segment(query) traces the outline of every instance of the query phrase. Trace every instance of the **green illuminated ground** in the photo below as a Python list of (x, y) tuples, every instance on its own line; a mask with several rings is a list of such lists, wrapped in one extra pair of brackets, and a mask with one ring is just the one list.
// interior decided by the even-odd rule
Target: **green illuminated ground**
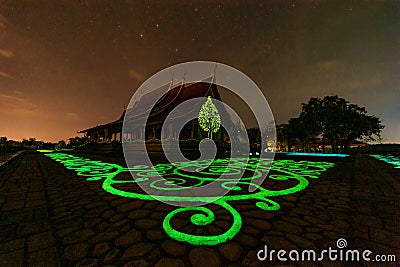
[[(231, 239), (240, 231), (242, 224), (241, 215), (228, 203), (240, 200), (255, 200), (255, 205), (262, 210), (278, 210), (281, 206), (270, 198), (291, 194), (305, 189), (309, 184), (308, 179), (318, 178), (321, 173), (334, 165), (334, 163), (324, 162), (281, 160), (274, 161), (271, 168), (271, 174), (266, 178), (279, 182), (294, 182), (294, 186), (278, 190), (274, 190), (251, 183), (252, 179), (261, 178), (263, 172), (267, 172), (271, 160), (267, 159), (250, 158), (247, 163), (244, 158), (224, 159), (214, 160), (210, 166), (195, 175), (180, 171), (180, 167), (194, 167), (200, 169), (210, 163), (206, 161), (193, 161), (189, 163), (158, 164), (153, 167), (143, 165), (139, 165), (132, 168), (125, 168), (119, 165), (92, 160), (63, 153), (44, 153), (47, 156), (61, 163), (67, 168), (76, 171), (79, 176), (86, 177), (88, 181), (103, 180), (102, 186), (105, 191), (119, 196), (144, 200), (154, 200), (155, 195), (158, 200), (174, 201), (197, 202), (212, 202), (228, 211), (233, 218), (233, 222), (230, 228), (222, 234), (211, 236), (204, 236), (185, 233), (174, 229), (170, 222), (175, 215), (184, 212), (197, 212), (189, 218), (193, 225), (208, 225), (214, 221), (214, 213), (206, 207), (191, 207), (177, 208), (169, 213), (164, 219), (163, 227), (168, 236), (176, 240), (196, 245), (216, 245)], [(181, 197), (178, 193), (174, 196), (163, 196), (162, 192), (174, 190), (178, 191), (189, 187), (200, 186), (216, 180), (222, 174), (221, 178), (217, 180), (221, 187), (233, 189), (230, 193), (221, 197), (210, 196), (198, 197)], [(154, 190), (154, 195), (135, 192), (120, 188), (120, 185), (138, 184), (149, 183)], [(130, 172), (137, 178), (117, 179), (118, 174)], [(243, 178), (236, 184), (235, 178), (243, 169), (247, 169)], [(247, 192), (250, 185), (254, 186), (258, 189), (251, 193)], [(157, 175), (165, 176), (168, 181), (160, 179)]]

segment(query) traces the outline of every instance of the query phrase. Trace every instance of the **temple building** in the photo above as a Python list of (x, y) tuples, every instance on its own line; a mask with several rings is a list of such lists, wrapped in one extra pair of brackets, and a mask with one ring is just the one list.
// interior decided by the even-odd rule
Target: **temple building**
[[(128, 111), (124, 110), (119, 119), (109, 123), (79, 131), (78, 133), (82, 133), (92, 142), (101, 142), (122, 141), (122, 139), (127, 142), (144, 139), (148, 142), (156, 142), (162, 139), (196, 140), (200, 140), (207, 136), (206, 132), (202, 130), (197, 120), (193, 120), (185, 125), (179, 135), (170, 128), (166, 127), (164, 131), (164, 136), (161, 136), (161, 128), (169, 113), (178, 105), (190, 99), (201, 97), (209, 97), (221, 101), (217, 86), (214, 82), (214, 75), (210, 76), (197, 82), (187, 83), (183, 81), (176, 84), (169, 83), (141, 96), (139, 99), (135, 100), (132, 106)], [(139, 125), (143, 120), (139, 114), (148, 114), (145, 133), (143, 133), (143, 127), (129, 129), (128, 133), (122, 134), (122, 130), (124, 119), (130, 121), (129, 125), (136, 125), (137, 120)], [(214, 135), (216, 140), (221, 140), (227, 137), (221, 126), (221, 130)], [(224, 113), (226, 110), (218, 110), (219, 113)], [(154, 99), (158, 100), (153, 107)], [(220, 116), (225, 118), (230, 116)]]

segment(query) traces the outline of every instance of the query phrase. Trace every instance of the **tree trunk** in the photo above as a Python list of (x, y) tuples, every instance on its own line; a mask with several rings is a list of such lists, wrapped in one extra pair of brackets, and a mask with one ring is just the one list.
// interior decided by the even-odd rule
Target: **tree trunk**
[(332, 153), (337, 153), (338, 150), (337, 145), (336, 139), (334, 136), (330, 138), (329, 139), (332, 149)]
[(349, 151), (350, 144), (355, 140), (352, 140), (348, 138), (344, 144), (343, 147), (343, 151), (344, 153), (348, 153)]

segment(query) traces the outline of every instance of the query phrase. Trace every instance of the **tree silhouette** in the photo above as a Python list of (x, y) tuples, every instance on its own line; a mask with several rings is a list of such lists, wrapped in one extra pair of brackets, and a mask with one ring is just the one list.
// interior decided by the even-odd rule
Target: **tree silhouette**
[(216, 107), (212, 102), (211, 98), (209, 95), (208, 98), (201, 108), (198, 115), (198, 121), (200, 126), (204, 131), (208, 132), (208, 138), (212, 139), (212, 132), (216, 133), (220, 128), (220, 116)]
[(308, 103), (302, 103), (302, 111), (299, 118), (309, 134), (315, 135), (319, 134), (328, 139), (332, 147), (332, 151), (336, 153), (340, 150), (346, 152), (353, 141), (360, 138), (366, 140), (372, 141), (379, 140), (381, 131), (384, 127), (378, 117), (372, 115), (368, 115), (365, 108), (354, 104), (350, 104), (344, 99), (337, 96), (327, 96), (322, 99), (318, 98), (311, 98)]

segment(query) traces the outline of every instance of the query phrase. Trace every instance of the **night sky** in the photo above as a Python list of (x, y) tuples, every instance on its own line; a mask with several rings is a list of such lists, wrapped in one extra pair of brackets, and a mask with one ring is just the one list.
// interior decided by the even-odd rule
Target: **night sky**
[(135, 91), (143, 81), (165, 67), (186, 61), (201, 60), (217, 61), (234, 67), (247, 74), (262, 90), (269, 102), (277, 123), (287, 122), (290, 117), (298, 116), (301, 110), (301, 104), (310, 98), (336, 94), (352, 102), (366, 107), (369, 113), (380, 116), (386, 127), (383, 133), (384, 142), (400, 142), (400, 38), (400, 2), (326, 2), (320, 3), (312, 1), (228, 1), (219, 3), (215, 1), (191, 1), (187, 4), (180, 0), (148, 3), (128, 1), (107, 3), (99, 1), (64, 2), (42, 1), (0, 1), (0, 135), (16, 140), (32, 137), (45, 141), (56, 141), (75, 136), (77, 131), (117, 119)]

